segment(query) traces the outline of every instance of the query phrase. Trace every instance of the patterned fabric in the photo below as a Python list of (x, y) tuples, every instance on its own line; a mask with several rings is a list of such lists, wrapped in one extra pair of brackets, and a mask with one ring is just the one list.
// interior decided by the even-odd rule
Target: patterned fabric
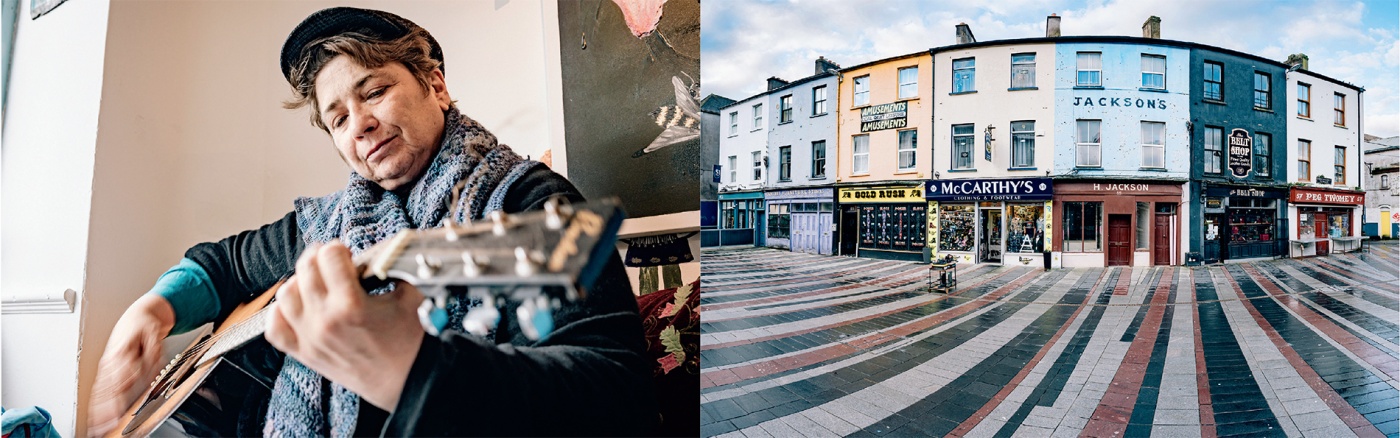
[(698, 307), (700, 296), (700, 283), (698, 279), (682, 286), (641, 296), (637, 299), (647, 346), (646, 356), (653, 361), (653, 382), (657, 391), (658, 408), (663, 420), (656, 436), (693, 436), (700, 425), (698, 402), (700, 396), (699, 389), (700, 312)]
[[(501, 209), (509, 186), (540, 163), (523, 159), (506, 146), (498, 144), (496, 138), (476, 122), (453, 108), (446, 113), (443, 141), (437, 155), (405, 199), (352, 171), (346, 188), (321, 198), (300, 198), (295, 201), (297, 221), (303, 239), (308, 245), (339, 239), (356, 255), (404, 229), (435, 228), (450, 214), (453, 221), (483, 220), (488, 212)], [(263, 434), (267, 436), (307, 437), (312, 436), (347, 437), (354, 433), (359, 407), (359, 396), (330, 381), (289, 356), (274, 384)], [(451, 324), (458, 324), (467, 308), (480, 303), (453, 303)], [(458, 182), (465, 182), (456, 204), (450, 206)], [(390, 285), (369, 292), (379, 294), (391, 291)]]

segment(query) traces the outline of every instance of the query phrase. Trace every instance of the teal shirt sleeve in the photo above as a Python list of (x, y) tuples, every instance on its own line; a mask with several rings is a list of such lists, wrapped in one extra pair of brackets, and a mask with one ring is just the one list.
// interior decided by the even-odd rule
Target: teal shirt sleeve
[(188, 258), (184, 258), (176, 265), (163, 274), (148, 293), (158, 295), (166, 299), (171, 305), (174, 311), (176, 321), (170, 334), (174, 335), (190, 331), (212, 321), (219, 315), (219, 299), (213, 287), (213, 283), (207, 272), (197, 263)]

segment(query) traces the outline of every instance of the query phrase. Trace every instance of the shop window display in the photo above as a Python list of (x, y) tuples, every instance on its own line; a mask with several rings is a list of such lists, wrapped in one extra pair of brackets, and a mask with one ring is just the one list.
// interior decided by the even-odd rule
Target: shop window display
[(975, 237), (975, 214), (972, 205), (940, 205), (939, 210), (939, 251), (972, 251)]
[(1350, 236), (1349, 215), (1347, 214), (1334, 214), (1329, 216), (1329, 237), (1343, 237)]
[(1064, 202), (1064, 220), (1063, 229), (1064, 241), (1063, 252), (1103, 252), (1103, 225), (1102, 202)]
[(1271, 242), (1275, 239), (1275, 228), (1273, 200), (1233, 200), (1232, 205), (1232, 211), (1229, 217), (1230, 233), (1230, 241), (1231, 245)]
[(902, 204), (884, 204), (882, 205), (869, 205), (861, 207), (861, 235), (860, 244), (862, 248), (901, 251), (923, 251), (925, 226), (924, 220), (926, 209), (924, 205)]
[(1013, 205), (1009, 205), (1010, 213), (1007, 246), (1008, 244), (1008, 252), (1019, 253), (1041, 253), (1043, 248), (1044, 224), (1043, 214), (1044, 209), (1043, 205)]
[(769, 215), (768, 220), (767, 233), (769, 238), (788, 238), (790, 235), (790, 213), (789, 209), (792, 204), (780, 203), (771, 203), (767, 206)]

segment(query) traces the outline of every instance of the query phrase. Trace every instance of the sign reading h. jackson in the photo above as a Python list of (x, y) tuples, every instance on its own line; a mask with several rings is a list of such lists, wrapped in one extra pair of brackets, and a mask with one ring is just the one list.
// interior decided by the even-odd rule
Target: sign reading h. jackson
[(868, 132), (887, 129), (903, 128), (907, 126), (907, 101), (872, 106), (861, 109), (861, 132)]
[(926, 180), (925, 197), (929, 200), (948, 202), (957, 201), (989, 201), (1048, 200), (1052, 199), (1053, 185), (1051, 178), (1022, 178), (1018, 179), (974, 180)]
[(1252, 138), (1246, 130), (1237, 128), (1233, 130), (1228, 138), (1228, 166), (1231, 170), (1232, 175), (1238, 178), (1244, 178), (1248, 176), (1252, 168)]

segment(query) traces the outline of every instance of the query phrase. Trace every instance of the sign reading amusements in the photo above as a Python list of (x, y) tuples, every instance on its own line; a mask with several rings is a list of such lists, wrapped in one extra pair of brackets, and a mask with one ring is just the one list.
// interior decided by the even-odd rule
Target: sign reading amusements
[(861, 132), (868, 132), (880, 130), (903, 128), (907, 127), (907, 101), (866, 107), (861, 109)]
[(1252, 138), (1246, 130), (1237, 128), (1233, 130), (1228, 138), (1228, 166), (1231, 170), (1232, 175), (1238, 178), (1244, 178), (1248, 176), (1252, 168), (1253, 155), (1252, 146)]

